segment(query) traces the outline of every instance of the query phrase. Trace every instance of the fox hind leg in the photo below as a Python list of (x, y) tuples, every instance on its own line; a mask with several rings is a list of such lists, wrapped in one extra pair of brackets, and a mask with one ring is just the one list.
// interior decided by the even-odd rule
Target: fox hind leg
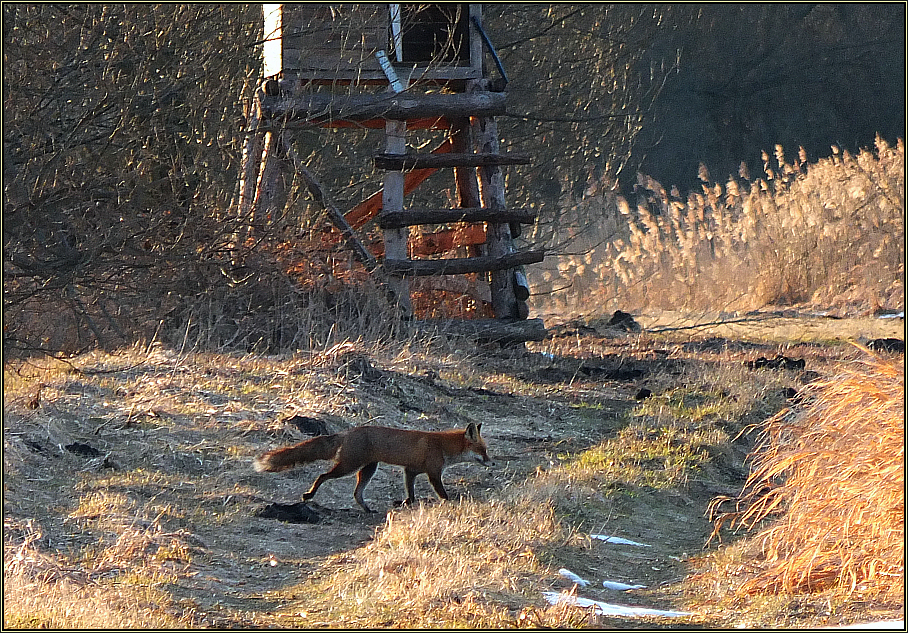
[(367, 512), (371, 513), (372, 511), (366, 504), (363, 498), (363, 492), (366, 486), (375, 473), (378, 465), (378, 462), (373, 462), (360, 469), (357, 475), (357, 481), (354, 493), (354, 497), (358, 504)]
[(354, 472), (355, 468), (351, 468), (341, 463), (338, 463), (328, 471), (319, 475), (310, 488), (302, 497), (303, 501), (308, 501), (312, 499), (320, 486), (327, 481), (345, 476)]

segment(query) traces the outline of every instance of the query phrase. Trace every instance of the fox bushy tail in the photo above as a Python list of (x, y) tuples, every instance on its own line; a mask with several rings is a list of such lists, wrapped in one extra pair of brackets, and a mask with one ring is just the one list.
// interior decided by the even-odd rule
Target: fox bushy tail
[(265, 471), (274, 472), (290, 468), (298, 464), (302, 464), (317, 460), (329, 460), (333, 459), (343, 440), (343, 436), (339, 434), (318, 436), (295, 445), (272, 450), (255, 459), (253, 465), (256, 471), (261, 472)]

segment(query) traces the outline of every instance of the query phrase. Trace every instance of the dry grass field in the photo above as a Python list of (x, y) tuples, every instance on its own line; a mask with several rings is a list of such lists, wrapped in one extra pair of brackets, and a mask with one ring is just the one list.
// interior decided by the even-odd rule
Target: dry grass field
[[(901, 567), (892, 566), (893, 542), (903, 543), (901, 480), (905, 441), (892, 411), (904, 411), (903, 357), (866, 352), (848, 341), (904, 335), (902, 319), (811, 319), (766, 313), (711, 327), (668, 313), (638, 316), (643, 333), (621, 333), (594, 319), (547, 323), (553, 337), (520, 350), (486, 349), (462, 339), (424, 336), (378, 346), (349, 342), (318, 352), (268, 356), (180, 352), (153, 345), (56, 361), (7, 363), (4, 373), (4, 625), (23, 628), (230, 627), (700, 627), (836, 625), (902, 615)], [(438, 430), (481, 421), (495, 468), (465, 463), (449, 467), (443, 476), (453, 501), (438, 503), (423, 476), (416, 481), (420, 505), (401, 509), (402, 473), (382, 465), (365, 494), (376, 514), (365, 514), (353, 501), (351, 477), (326, 483), (310, 505), (321, 519), (315, 524), (288, 523), (255, 515), (270, 502), (296, 503), (325, 463), (276, 474), (254, 472), (250, 460), (267, 449), (308, 438), (290, 419), (293, 414), (317, 418), (331, 431), (365, 423)], [(828, 522), (830, 555), (814, 568), (804, 553), (818, 544), (807, 536), (780, 538), (780, 525), (809, 526), (816, 509), (801, 499), (820, 489), (834, 503), (848, 504), (847, 530)], [(611, 604), (683, 612), (681, 617), (630, 618), (545, 600), (544, 592), (563, 592)], [(804, 370), (748, 369), (745, 362), (778, 355), (804, 360)], [(850, 504), (829, 472), (844, 477), (856, 497), (872, 491), (869, 507)], [(716, 498), (727, 500), (718, 533), (707, 515)], [(758, 444), (764, 446), (752, 476), (746, 455)], [(603, 580), (643, 586), (625, 591), (604, 587)], [(618, 536), (639, 545), (599, 540), (592, 535)], [(789, 512), (765, 517), (777, 499)], [(835, 460), (860, 455), (847, 472)], [(591, 584), (577, 585), (560, 571), (568, 570)], [(825, 457), (832, 445), (849, 449)]]
[[(322, 288), (313, 276), (305, 293), (285, 275), (201, 299), (161, 335), (179, 345), (145, 344), (65, 358), (4, 359), (4, 626), (12, 628), (575, 628), (808, 628), (904, 618), (904, 355), (869, 349), (873, 338), (904, 339), (904, 147), (877, 140), (874, 152), (838, 153), (813, 165), (787, 161), (780, 147), (760, 178), (715, 184), (703, 170), (703, 191), (683, 199), (641, 175), (635, 204), (594, 186), (573, 210), (582, 222), (558, 226), (567, 249), (534, 272), (534, 311), (544, 319), (550, 338), (518, 347), (495, 348), (390, 319), (387, 299), (364, 283)], [(418, 506), (402, 508), (403, 476), (399, 469), (382, 465), (364, 494), (375, 513), (365, 514), (353, 499), (353, 478), (329, 481), (308, 505), (318, 522), (302, 523), (266, 518), (274, 504), (296, 504), (326, 464), (318, 462), (280, 473), (256, 473), (251, 461), (265, 450), (366, 423), (432, 431), (480, 422), (495, 467), (456, 463), (443, 474), (452, 501), (439, 503), (424, 477), (417, 478)], [(608, 324), (614, 309), (631, 310), (642, 329), (630, 332)]]

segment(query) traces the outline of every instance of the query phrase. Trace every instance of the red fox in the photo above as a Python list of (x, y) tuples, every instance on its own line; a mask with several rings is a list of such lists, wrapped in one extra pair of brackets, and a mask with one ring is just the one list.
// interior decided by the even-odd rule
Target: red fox
[(372, 512), (363, 499), (363, 490), (376, 471), (379, 462), (403, 466), (408, 505), (415, 502), (415, 475), (426, 473), (432, 486), (440, 498), (449, 499), (440, 477), (445, 465), (473, 458), (487, 467), (494, 464), (488, 456), (486, 443), (480, 435), (481, 424), (470, 423), (465, 430), (452, 430), (432, 432), (368, 426), (356, 427), (334, 435), (319, 436), (295, 445), (269, 451), (253, 461), (256, 471), (276, 472), (290, 468), (295, 465), (320, 460), (334, 460), (334, 467), (319, 476), (302, 498), (306, 501), (311, 500), (320, 486), (326, 481), (358, 472), (354, 495), (355, 500), (367, 512)]

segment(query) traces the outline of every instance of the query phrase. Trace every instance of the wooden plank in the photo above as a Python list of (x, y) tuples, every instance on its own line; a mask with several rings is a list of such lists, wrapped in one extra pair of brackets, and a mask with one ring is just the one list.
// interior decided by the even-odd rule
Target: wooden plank
[[(361, 121), (339, 120), (337, 119), (325, 121), (319, 124), (321, 127), (330, 128), (369, 129), (384, 129), (386, 120), (382, 118), (377, 118)], [(407, 119), (407, 125), (409, 130), (425, 129), (442, 130), (450, 128), (450, 123), (446, 118), (442, 117), (429, 118)], [(295, 127), (304, 129), (308, 129), (310, 124), (306, 123), (295, 126), (292, 123), (284, 127), (291, 130)]]
[[(458, 90), (461, 84), (481, 77), (481, 71), (475, 68), (450, 66), (434, 66), (419, 65), (411, 67), (396, 67), (398, 75), (402, 81), (406, 78), (410, 84), (451, 86)], [(304, 81), (320, 85), (342, 86), (349, 85), (387, 85), (387, 79), (382, 71), (358, 68), (354, 69), (330, 69), (315, 69), (285, 70), (284, 74), (293, 74)]]
[(315, 120), (338, 119), (357, 121), (377, 118), (396, 119), (408, 119), (442, 117), (492, 116), (505, 114), (507, 93), (486, 93), (460, 94), (433, 93), (423, 94), (409, 91), (402, 93), (371, 95), (351, 95), (346, 97), (321, 94), (297, 95), (290, 92), (265, 97), (261, 106), (267, 117), (281, 117), (290, 120), (303, 119), (308, 121)]
[(478, 280), (472, 280), (464, 276), (445, 276), (441, 277), (433, 276), (429, 276), (422, 279), (419, 283), (419, 289), (445, 292), (454, 295), (468, 296), (478, 303), (491, 304), (491, 296), (487, 282)]
[(403, 156), (384, 154), (380, 154), (374, 157), (375, 167), (381, 169), (408, 170), (412, 169), (462, 167), (471, 167), (513, 165), (521, 165), (533, 163), (532, 158), (529, 154), (501, 154), (497, 152), (469, 153), (455, 153), (451, 152), (444, 155), (424, 154), (410, 154)]
[[(505, 269), (491, 270), (491, 286), (493, 310), (496, 318), (503, 319), (517, 318), (525, 312), (519, 309), (518, 300), (515, 294), (513, 273)], [(506, 209), (503, 172), (498, 164), (481, 166), (478, 171), (483, 207)], [(489, 223), (487, 230), (488, 256), (505, 262), (513, 249), (510, 227), (507, 223)], [(492, 118), (476, 117), (474, 123), (481, 153), (498, 154), (500, 149), (496, 122)], [(511, 267), (534, 262), (521, 261), (514, 263)]]
[(413, 257), (439, 254), (450, 251), (460, 247), (473, 247), (486, 243), (486, 231), (484, 225), (466, 225), (457, 228), (421, 235), (411, 241), (410, 249)]
[(480, 207), (473, 208), (435, 209), (406, 209), (399, 212), (381, 212), (378, 217), (378, 225), (383, 228), (397, 228), (405, 226), (409, 226), (458, 222), (482, 222), (493, 221), (501, 223), (519, 222), (525, 224), (531, 224), (535, 221), (536, 213), (529, 209), (492, 209)]
[(541, 341), (546, 339), (548, 335), (542, 319), (532, 319), (513, 321), (494, 319), (452, 320), (425, 320), (415, 321), (414, 325), (419, 329), (438, 332), (440, 334), (452, 334), (470, 337), (486, 342), (511, 343), (530, 341)]
[[(518, 251), (499, 256), (488, 256), (464, 258), (429, 260), (413, 260), (393, 257), (389, 257), (386, 244), (386, 256), (384, 262), (385, 273), (396, 275), (405, 275), (422, 276), (460, 274), (493, 271), (503, 271), (521, 265), (541, 262), (544, 258), (544, 251), (538, 250), (530, 250)], [(511, 295), (512, 300), (516, 300), (512, 290)]]

